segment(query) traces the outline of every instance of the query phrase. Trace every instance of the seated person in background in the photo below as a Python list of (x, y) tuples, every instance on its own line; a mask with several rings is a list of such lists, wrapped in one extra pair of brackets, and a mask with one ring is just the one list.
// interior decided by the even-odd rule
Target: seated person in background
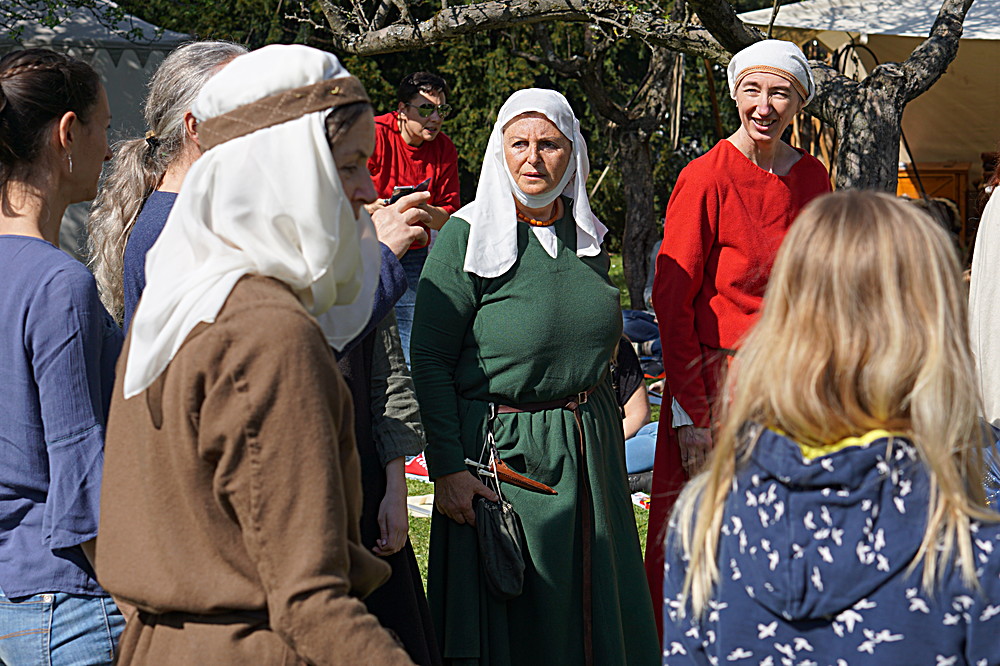
[(779, 251), (758, 323), (745, 339), (723, 391), (721, 426), (705, 471), (691, 480), (676, 503), (667, 535), (663, 590), (663, 664), (755, 663), (890, 664), (1000, 664), (1000, 516), (987, 509), (983, 488), (984, 448), (995, 440), (978, 419), (979, 403), (960, 268), (952, 243), (941, 227), (914, 206), (880, 193), (848, 191), (817, 198), (797, 217)]
[(644, 310), (623, 309), (622, 313), (623, 317), (623, 332), (636, 346), (644, 374), (649, 377), (662, 377), (663, 371), (662, 350), (658, 326), (651, 302), (656, 260), (662, 244), (661, 238), (654, 245), (650, 256), (651, 260), (644, 292)]
[(628, 476), (630, 490), (649, 492), (651, 485), (657, 423), (650, 423), (651, 412), (639, 360), (628, 338), (622, 335), (617, 349), (616, 357), (611, 366), (612, 381), (618, 402), (622, 410), (625, 442), (626, 469)]
[[(453, 143), (442, 131), (443, 122), (452, 109), (447, 100), (449, 89), (445, 79), (427, 72), (417, 72), (405, 76), (397, 90), (397, 110), (376, 117), (376, 148), (367, 164), (379, 199), (366, 207), (372, 214), (384, 207), (421, 211), (430, 217), (419, 220), (424, 231), (439, 230), (460, 206), (457, 153)], [(417, 283), (428, 253), (429, 237), (424, 237), (411, 244), (409, 252), (401, 260), (409, 286), (396, 305), (398, 327), (405, 357), (409, 364), (409, 348)], [(416, 187), (425, 180), (429, 181), (426, 193), (390, 205), (394, 187)]]

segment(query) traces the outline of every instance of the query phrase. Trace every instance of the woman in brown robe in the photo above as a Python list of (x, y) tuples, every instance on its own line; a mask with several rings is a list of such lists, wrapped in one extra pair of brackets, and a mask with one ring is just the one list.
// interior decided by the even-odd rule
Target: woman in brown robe
[(191, 170), (160, 238), (147, 257), (147, 287), (137, 309), (119, 367), (107, 439), (97, 576), (113, 595), (134, 607), (121, 642), (121, 664), (410, 664), (410, 659), (359, 600), (386, 580), (390, 568), (360, 544), (361, 491), (351, 398), (329, 347), (344, 348), (366, 325), (378, 276), (378, 250), (370, 220), (360, 207), (375, 196), (365, 165), (374, 143), (372, 111), (363, 87), (329, 54), (302, 46), (271, 46), (236, 59), (206, 85), (193, 107), (206, 153)]

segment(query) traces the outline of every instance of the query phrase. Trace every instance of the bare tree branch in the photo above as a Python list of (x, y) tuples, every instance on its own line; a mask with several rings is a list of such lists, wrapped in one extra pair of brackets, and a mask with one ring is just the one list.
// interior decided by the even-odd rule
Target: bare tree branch
[(681, 72), (676, 69), (675, 54), (665, 49), (653, 48), (650, 57), (650, 63), (645, 77), (633, 98), (625, 108), (630, 117), (639, 118), (644, 130), (652, 132), (661, 125), (668, 112), (672, 86), (667, 83), (673, 77), (681, 76)]
[(373, 29), (380, 29), (386, 27), (390, 15), (390, 11), (393, 6), (389, 0), (379, 0), (376, 11), (372, 20), (372, 25)]
[[(328, 25), (322, 27), (338, 35), (348, 33), (350, 29), (344, 12), (330, 2), (322, 2), (324, 14)], [(319, 25), (309, 17), (311, 13), (305, 2), (299, 1), (299, 11), (293, 15), (286, 15), (285, 19), (294, 19), (304, 22), (310, 23), (314, 26)]]
[(534, 24), (533, 33), (545, 57), (540, 57), (521, 51), (515, 51), (514, 54), (529, 61), (548, 66), (561, 75), (571, 78), (579, 78), (582, 74), (583, 59), (578, 55), (568, 59), (559, 58), (556, 53), (548, 31), (540, 24)]
[(377, 30), (354, 33), (345, 28), (342, 12), (334, 4), (334, 0), (319, 0), (323, 11), (330, 18), (333, 46), (340, 51), (360, 55), (372, 55), (413, 49), (447, 41), (462, 35), (551, 21), (592, 23), (617, 33), (621, 37), (636, 37), (650, 44), (724, 62), (728, 60), (728, 54), (706, 29), (666, 21), (653, 12), (628, 10), (622, 3), (612, 0), (495, 0), (443, 8), (430, 18), (412, 25), (395, 24)]
[(620, 127), (628, 123), (629, 119), (624, 110), (614, 102), (603, 81), (603, 74), (600, 70), (600, 65), (592, 61), (587, 61), (580, 81), (589, 103), (599, 116)]
[(812, 71), (816, 85), (816, 93), (814, 98), (806, 108), (807, 112), (825, 122), (832, 125), (835, 117), (844, 108), (855, 102), (861, 84), (842, 75), (829, 65), (815, 61), (810, 61)]
[(412, 15), (406, 0), (391, 0), (393, 5), (398, 9), (403, 20), (412, 26), (416, 26), (417, 22)]
[(965, 17), (974, 0), (945, 0), (928, 38), (916, 48), (902, 65), (905, 101), (910, 101), (928, 90), (940, 77), (956, 56), (962, 34)]
[(368, 24), (367, 18), (364, 13), (364, 8), (359, 0), (350, 0), (359, 26), (363, 26), (366, 28), (371, 28)]
[(749, 45), (764, 38), (763, 34), (757, 29), (742, 22), (737, 15), (728, 0), (689, 0), (689, 4), (694, 10), (707, 30), (716, 38), (721, 45), (731, 53), (735, 53)]

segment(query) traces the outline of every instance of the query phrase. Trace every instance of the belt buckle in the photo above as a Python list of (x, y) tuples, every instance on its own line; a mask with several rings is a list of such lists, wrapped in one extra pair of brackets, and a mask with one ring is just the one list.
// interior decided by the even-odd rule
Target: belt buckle
[(587, 404), (589, 396), (588, 392), (584, 391), (577, 394), (576, 401), (577, 405)]

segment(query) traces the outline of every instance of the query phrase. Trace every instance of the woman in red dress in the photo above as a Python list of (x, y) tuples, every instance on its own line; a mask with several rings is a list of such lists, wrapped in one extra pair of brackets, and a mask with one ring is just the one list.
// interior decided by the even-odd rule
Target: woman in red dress
[(755, 322), (776, 253), (797, 212), (814, 197), (831, 190), (826, 167), (810, 155), (781, 141), (781, 136), (796, 114), (813, 98), (815, 86), (807, 59), (796, 45), (778, 40), (763, 40), (735, 54), (728, 68), (729, 91), (736, 103), (741, 128), (685, 167), (679, 176), (668, 205), (652, 297), (661, 333), (666, 380), (664, 390), (675, 401), (672, 427), (659, 427), (645, 565), (654, 602), (662, 601), (663, 537), (669, 512), (683, 484), (701, 468), (712, 445), (713, 406), (720, 375), (743, 336)]

